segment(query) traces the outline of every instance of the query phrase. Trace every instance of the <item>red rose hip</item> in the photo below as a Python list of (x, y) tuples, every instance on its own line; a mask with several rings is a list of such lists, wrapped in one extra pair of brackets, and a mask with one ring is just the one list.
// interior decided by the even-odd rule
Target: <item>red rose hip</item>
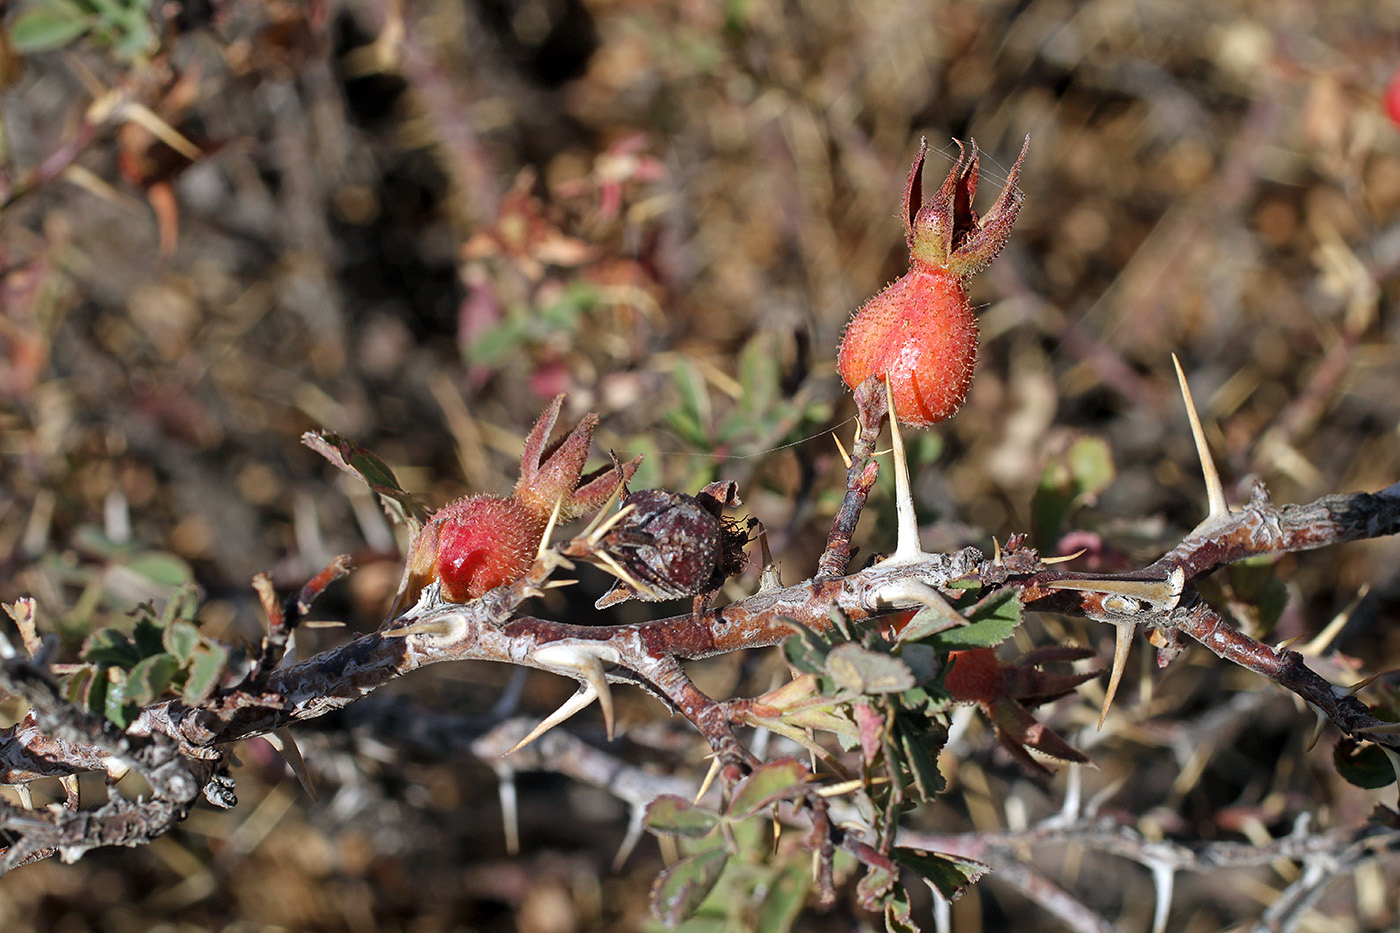
[(984, 219), (971, 206), (978, 182), (980, 160), (975, 141), (960, 157), (938, 191), (921, 207), (921, 173), (928, 146), (924, 139), (908, 176), (903, 206), (911, 270), (867, 302), (856, 314), (846, 329), (838, 355), (838, 371), (852, 390), (872, 376), (890, 379), (891, 407), (902, 423), (924, 428), (953, 416), (966, 398), (977, 357), (977, 327), (965, 286), (966, 279), (989, 264), (1004, 246), (1024, 199), (1016, 184), (1029, 143), (1028, 137), (1001, 193)]

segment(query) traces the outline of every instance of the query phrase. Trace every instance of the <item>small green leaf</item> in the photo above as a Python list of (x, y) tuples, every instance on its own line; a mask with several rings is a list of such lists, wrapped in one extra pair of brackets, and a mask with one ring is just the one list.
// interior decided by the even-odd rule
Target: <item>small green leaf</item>
[(185, 621), (175, 621), (164, 630), (162, 638), (162, 644), (165, 650), (177, 658), (182, 665), (188, 665), (201, 638), (198, 628), (192, 623)]
[(936, 889), (946, 900), (954, 900), (961, 896), (969, 886), (981, 878), (990, 870), (988, 866), (974, 860), (946, 854), (930, 853), (908, 848), (894, 848), (892, 855), (899, 864), (917, 874)]
[(647, 806), (645, 820), (647, 828), (655, 833), (698, 839), (708, 835), (721, 820), (718, 814), (674, 795), (661, 795)]
[(148, 551), (136, 554), (124, 563), (126, 568), (132, 573), (151, 582), (158, 589), (172, 589), (190, 581), (193, 575), (189, 564), (176, 555), (161, 551)]
[(487, 328), (476, 336), (466, 351), (473, 363), (494, 367), (510, 356), (530, 339), (526, 318), (522, 315), (512, 315), (504, 320)]
[(710, 446), (710, 434), (711, 414), (709, 397), (702, 375), (693, 364), (683, 361), (677, 365), (673, 374), (673, 380), (680, 396), (680, 406), (667, 412), (667, 419), (678, 432), (695, 446), (706, 448)]
[(795, 759), (785, 757), (763, 765), (737, 786), (731, 799), (728, 814), (732, 819), (743, 820), (757, 811), (778, 801), (793, 796), (795, 790), (801, 787), (811, 775), (806, 767)]
[(920, 933), (920, 928), (913, 920), (911, 914), (911, 907), (907, 891), (901, 887), (895, 889), (886, 900), (884, 915), (887, 933)]
[(60, 48), (74, 42), (88, 32), (92, 25), (92, 18), (74, 5), (63, 2), (51, 2), (29, 8), (17, 16), (10, 28), (9, 37), (14, 49), (23, 54), (27, 54)]
[(302, 437), (303, 444), (320, 454), (342, 470), (360, 478), (377, 494), (386, 510), (393, 519), (408, 526), (411, 533), (415, 536), (432, 512), (426, 505), (402, 488), (392, 470), (378, 457), (366, 449), (332, 432), (306, 432)]
[(756, 913), (754, 929), (768, 933), (785, 933), (791, 929), (807, 900), (807, 896), (812, 887), (809, 866), (801, 860), (793, 859), (769, 882), (765, 896)]
[(1096, 437), (1080, 437), (1061, 454), (1050, 459), (1043, 470), (1032, 504), (1032, 521), (1037, 543), (1048, 548), (1059, 540), (1064, 522), (1078, 508), (1093, 501), (1115, 478), (1116, 472), (1110, 447), (1104, 439)]
[(729, 858), (729, 853), (723, 846), (696, 854), (680, 861), (664, 871), (653, 883), (650, 900), (653, 915), (664, 924), (674, 927), (692, 916), (718, 881)]
[[(114, 682), (109, 680), (105, 694), (104, 705), (102, 713), (106, 718), (124, 730), (136, 715), (138, 708), (135, 703), (129, 703), (127, 697), (127, 684), (122, 674), (116, 674), (118, 679)], [(110, 679), (115, 669), (109, 669), (107, 673)]]
[(133, 667), (128, 675), (127, 690), (128, 700), (140, 706), (144, 706), (152, 702), (163, 694), (180, 669), (179, 661), (172, 655), (164, 652), (146, 658)]
[(1013, 589), (1002, 589), (988, 596), (967, 613), (968, 625), (949, 629), (929, 638), (928, 643), (943, 651), (980, 647), (992, 647), (1006, 640), (1021, 622), (1021, 605), (1018, 592)]
[(1334, 764), (1339, 774), (1350, 783), (1360, 788), (1375, 789), (1387, 786), (1396, 781), (1396, 772), (1384, 751), (1377, 745), (1371, 743), (1361, 744), (1349, 736), (1343, 736), (1334, 747), (1333, 756)]
[(937, 659), (937, 652), (930, 646), (922, 644), (906, 644), (899, 649), (897, 657), (906, 664), (913, 675), (916, 683), (926, 683), (935, 677), (939, 672), (939, 667)]
[(125, 634), (114, 628), (104, 628), (95, 632), (86, 639), (80, 651), (80, 657), (83, 662), (112, 665), (123, 668), (129, 668), (140, 660), (142, 655)]
[(790, 664), (801, 673), (820, 674), (824, 672), (826, 658), (832, 646), (813, 630), (795, 623), (793, 636), (784, 641), (784, 652)]
[(961, 626), (966, 621), (963, 616), (950, 606), (927, 606), (919, 610), (898, 633), (898, 641), (903, 644), (922, 640), (952, 628)]
[(755, 415), (767, 414), (778, 398), (780, 389), (780, 363), (774, 334), (761, 332), (754, 335), (741, 350), (738, 362), (738, 373), (743, 391), (740, 396), (747, 411)]
[(895, 874), (886, 868), (877, 866), (870, 866), (858, 884), (856, 891), (857, 901), (862, 908), (871, 911), (880, 911), (890, 893), (894, 890), (897, 880)]
[(140, 658), (148, 658), (164, 651), (163, 638), (163, 631), (151, 618), (147, 613), (139, 615), (132, 631), (131, 638), (134, 646)]
[(926, 801), (943, 792), (947, 782), (938, 767), (938, 754), (947, 741), (947, 732), (942, 726), (930, 720), (906, 715), (901, 715), (896, 722), (900, 745), (906, 767), (921, 798)]
[(862, 694), (896, 693), (915, 687), (915, 678), (908, 665), (898, 658), (866, 649), (853, 643), (836, 646), (828, 655), (826, 661), (826, 673), (842, 688)]
[(219, 685), (219, 681), (228, 665), (228, 651), (223, 645), (207, 644), (196, 649), (189, 667), (189, 672), (182, 691), (182, 701), (192, 707), (202, 706), (213, 694)]

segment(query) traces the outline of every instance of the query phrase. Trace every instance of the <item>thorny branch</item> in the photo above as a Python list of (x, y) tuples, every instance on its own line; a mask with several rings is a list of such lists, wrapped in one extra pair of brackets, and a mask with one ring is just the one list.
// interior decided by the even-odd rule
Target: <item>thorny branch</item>
[[(580, 681), (580, 693), (545, 725), (552, 725), (597, 699), (610, 722), (609, 684), (631, 683), (649, 692), (691, 722), (715, 751), (727, 787), (760, 763), (734, 733), (732, 707), (700, 692), (678, 662), (781, 643), (797, 624), (821, 632), (831, 628), (833, 608), (855, 622), (926, 605), (955, 584), (974, 581), (986, 591), (1013, 588), (1028, 609), (1078, 615), (1118, 626), (1122, 649), (1142, 625), (1165, 636), (1160, 658), (1168, 661), (1181, 634), (1299, 695), (1348, 735), (1400, 751), (1400, 736), (1349, 692), (1335, 687), (1305, 665), (1301, 654), (1263, 644), (1228, 626), (1197, 594), (1193, 583), (1219, 567), (1257, 555), (1299, 551), (1400, 532), (1400, 484), (1376, 494), (1333, 495), (1303, 506), (1274, 507), (1260, 488), (1241, 511), (1218, 510), (1159, 561), (1141, 570), (1115, 575), (1085, 575), (1046, 565), (1034, 551), (1014, 542), (989, 558), (975, 547), (938, 555), (921, 552), (911, 508), (901, 503), (901, 542), (891, 559), (848, 573), (851, 536), (878, 471), (874, 449), (886, 408), (882, 390), (868, 385), (857, 395), (862, 417), (848, 472), (846, 493), (815, 577), (791, 587), (767, 583), (758, 593), (719, 608), (624, 626), (583, 626), (519, 613), (567, 560), (546, 546), (523, 577), (466, 604), (444, 603), (433, 583), (412, 608), (380, 629), (291, 666), (274, 669), (290, 632), (314, 596), (344, 567), (327, 568), (283, 613), (266, 593), (271, 633), (247, 676), (195, 708), (173, 700), (148, 706), (124, 733), (67, 703), (39, 666), (12, 658), (5, 661), (0, 687), (27, 700), (30, 715), (0, 739), (0, 761), (10, 782), (101, 769), (114, 779), (126, 770), (138, 771), (153, 787), (151, 799), (130, 803), (116, 794), (99, 810), (0, 811), (0, 827), (20, 839), (6, 851), (0, 870), (56, 852), (70, 858), (98, 845), (146, 843), (186, 814), (202, 786), (210, 800), (231, 806), (232, 792), (223, 770), (229, 745), (343, 708), (413, 670), (445, 661), (490, 660), (558, 673)], [(824, 801), (809, 793), (808, 812), (829, 845), (861, 846), (830, 824)], [(895, 431), (896, 477), (908, 495), (902, 445)]]

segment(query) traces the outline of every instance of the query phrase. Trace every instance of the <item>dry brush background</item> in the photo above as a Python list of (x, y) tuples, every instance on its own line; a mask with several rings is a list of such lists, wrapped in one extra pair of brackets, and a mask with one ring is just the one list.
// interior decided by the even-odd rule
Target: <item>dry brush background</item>
[[(258, 636), (252, 574), (269, 569), (290, 589), (342, 551), (361, 568), (319, 609), (359, 632), (378, 624), (400, 573), (393, 533), (371, 501), (298, 443), (302, 431), (329, 427), (380, 453), (430, 503), (511, 484), (524, 432), (554, 392), (568, 391), (568, 413), (601, 412), (600, 447), (647, 454), (643, 483), (692, 491), (715, 476), (739, 480), (746, 507), (768, 524), (789, 580), (810, 574), (842, 481), (830, 430), (854, 411), (834, 372), (834, 348), (849, 313), (905, 267), (897, 203), (920, 134), (938, 148), (926, 171), (941, 177), (957, 139), (977, 138), (992, 188), (1029, 132), (1025, 207), (1007, 252), (972, 284), (984, 341), (978, 376), (962, 413), (919, 445), (925, 546), (952, 547), (1033, 529), (1036, 487), (1084, 435), (1105, 439), (1118, 470), (1067, 522), (1103, 567), (1146, 562), (1198, 520), (1205, 499), (1169, 356), (1180, 355), (1236, 502), (1258, 477), (1281, 503), (1400, 480), (1400, 317), (1400, 135), (1380, 103), (1400, 56), (1400, 5), (1387, 2), (919, 2), (556, 0), (289, 3), (212, 0), (182, 5), (153, 60), (133, 63), (94, 43), (28, 56), (0, 100), (9, 187), (0, 233), (0, 598), (35, 595), (45, 625), (70, 641), (189, 575), (209, 600), (200, 618), (230, 640)], [(0, 881), (0, 926), (7, 930), (290, 929), (638, 929), (660, 854), (647, 844), (617, 873), (609, 868), (627, 813), (604, 792), (548, 774), (521, 776), (522, 855), (505, 853), (492, 768), (424, 738), (442, 714), (483, 723), (511, 672), (467, 666), (410, 677), (397, 692), (298, 732), (321, 798), (311, 802), (261, 741), (245, 746), (235, 811), (202, 810), (155, 846), (27, 867)], [(1360, 792), (1335, 776), (1329, 736), (1307, 751), (1311, 721), (1277, 690), (1196, 650), (1162, 674), (1141, 644), (1111, 727), (1095, 738), (1096, 694), (1057, 708), (1057, 719), (1101, 767), (1084, 780), (1144, 831), (1187, 840), (1267, 839), (1307, 812), (1319, 826), (1354, 824), (1395, 791)], [(1382, 540), (1286, 559), (1274, 568), (1287, 591), (1231, 576), (1212, 597), (1245, 625), (1276, 624), (1276, 639), (1317, 632), (1349, 606), (1352, 616), (1333, 646), (1369, 673), (1400, 667), (1400, 547)], [(947, 762), (951, 790), (926, 826), (992, 828), (1055, 810), (1065, 780), (1039, 787), (994, 755), (976, 727)], [(1181, 878), (1171, 928), (1212, 931), (1254, 917), (1288, 879), (1286, 868)], [(1058, 877), (1127, 930), (1146, 928), (1152, 896), (1147, 874), (1120, 861), (1051, 849)], [(1400, 921), (1395, 861), (1337, 881), (1305, 930), (1388, 929)], [(621, 691), (630, 734), (613, 752), (699, 774), (698, 743), (666, 733), (659, 706)], [(956, 905), (957, 929), (1058, 929), (993, 881)], [(712, 692), (766, 690), (771, 658), (715, 662), (697, 675)], [(84, 124), (95, 95), (112, 88), (159, 119)], [(1109, 650), (1109, 632), (1040, 619), (1022, 646), (1063, 638)], [(527, 681), (524, 709), (545, 713), (573, 688), (541, 674)], [(549, 611), (584, 622), (606, 581), (591, 578)], [(866, 549), (890, 547), (893, 523), (887, 496), (866, 514)], [(166, 125), (200, 149), (184, 155), (151, 133)], [(849, 906), (809, 927), (852, 929)], [(66, 173), (50, 157), (80, 140)]]

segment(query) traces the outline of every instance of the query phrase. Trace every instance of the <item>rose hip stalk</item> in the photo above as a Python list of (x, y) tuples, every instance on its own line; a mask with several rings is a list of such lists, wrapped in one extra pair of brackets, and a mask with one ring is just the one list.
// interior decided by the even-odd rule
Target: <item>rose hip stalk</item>
[(545, 446), (557, 419), (564, 396), (560, 395), (551, 402), (529, 433), (522, 457), (520, 478), (511, 496), (475, 495), (456, 500), (437, 512), (413, 542), (396, 612), (413, 604), (426, 584), (439, 581), (444, 599), (464, 603), (519, 578), (531, 565), (557, 503), (560, 521), (567, 521), (599, 507), (636, 471), (640, 458), (581, 477), (598, 416), (589, 413), (563, 440), (550, 449)]
[(977, 357), (977, 327), (965, 286), (967, 279), (990, 263), (1004, 246), (1024, 199), (1016, 181), (1029, 144), (1029, 136), (996, 202), (982, 219), (971, 206), (979, 178), (979, 154), (974, 140), (969, 155), (963, 152), (938, 191), (921, 207), (921, 173), (928, 146), (924, 139), (907, 179), (903, 207), (911, 269), (862, 306), (847, 327), (838, 353), (838, 372), (852, 390), (872, 376), (889, 379), (892, 396), (889, 402), (901, 423), (925, 428), (954, 415), (966, 397)]

